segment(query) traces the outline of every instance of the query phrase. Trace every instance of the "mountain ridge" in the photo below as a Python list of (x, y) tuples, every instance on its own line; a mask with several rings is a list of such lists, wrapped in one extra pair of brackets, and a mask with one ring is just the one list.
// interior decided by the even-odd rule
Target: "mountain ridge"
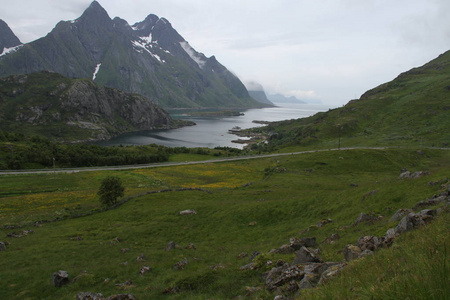
[(214, 56), (208, 58), (191, 47), (187, 41), (175, 30), (167, 19), (151, 14), (142, 21), (130, 26), (128, 22), (118, 17), (111, 19), (106, 11), (97, 1), (93, 1), (80, 17), (71, 21), (60, 21), (51, 32), (38, 40), (25, 44), (15, 52), (0, 57), (0, 77), (18, 74), (26, 74), (46, 70), (53, 71), (71, 78), (89, 78), (101, 85), (143, 95), (165, 108), (200, 107), (232, 107), (253, 108), (263, 106), (250, 97), (245, 87), (239, 79), (218, 62)]

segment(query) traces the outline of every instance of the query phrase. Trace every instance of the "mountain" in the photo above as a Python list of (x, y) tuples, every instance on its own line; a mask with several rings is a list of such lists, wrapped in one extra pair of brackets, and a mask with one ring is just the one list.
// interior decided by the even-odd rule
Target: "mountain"
[(44, 71), (25, 75), (15, 75), (0, 79), (0, 128), (5, 131), (9, 131), (33, 135), (43, 135), (60, 141), (97, 140), (107, 139), (118, 134), (131, 131), (177, 127), (177, 123), (162, 109), (143, 96), (136, 94), (126, 93), (119, 90), (100, 86), (88, 79), (70, 79), (59, 74)]
[(267, 133), (272, 132), (270, 140), (271, 147), (288, 144), (309, 147), (322, 147), (331, 148), (341, 146), (413, 146), (450, 147), (450, 50), (439, 56), (439, 57), (420, 67), (414, 68), (401, 74), (396, 78), (364, 93), (359, 99), (348, 102), (345, 106), (302, 119), (273, 123), (264, 129)]
[(261, 107), (261, 104), (251, 98), (242, 82), (217, 61), (214, 56), (208, 58), (194, 49), (172, 26), (169, 21), (151, 14), (143, 21), (130, 26), (125, 20), (118, 18), (111, 19), (98, 2), (94, 1), (77, 20), (59, 22), (48, 35), (25, 45), (13, 53), (0, 57), (0, 77), (17, 74), (25, 74), (45, 70), (50, 70), (72, 78), (89, 78), (101, 85), (144, 95), (164, 107), (177, 108), (222, 107), (226, 108), (237, 107), (241, 108), (254, 107)]
[(2, 56), (8, 53), (14, 49), (16, 47), (22, 44), (9, 27), (4, 21), (0, 19), (0, 56)]
[(245, 84), (250, 96), (258, 102), (268, 106), (274, 106), (274, 105), (267, 97), (263, 87), (261, 84), (254, 81), (246, 81)]
[(289, 97), (279, 94), (269, 94), (268, 97), (270, 100), (271, 101), (275, 103), (289, 103), (302, 104), (306, 104), (307, 102), (300, 100), (293, 96)]

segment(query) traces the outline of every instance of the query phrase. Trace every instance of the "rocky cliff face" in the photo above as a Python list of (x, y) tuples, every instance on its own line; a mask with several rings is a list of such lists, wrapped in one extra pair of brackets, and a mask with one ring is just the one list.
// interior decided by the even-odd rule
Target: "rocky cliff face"
[(21, 45), (21, 41), (17, 38), (9, 27), (4, 21), (0, 19), (0, 56), (2, 56), (9, 52), (15, 47)]
[(250, 97), (242, 82), (217, 61), (214, 56), (209, 58), (193, 49), (189, 44), (172, 26), (169, 21), (151, 14), (143, 21), (130, 26), (125, 20), (118, 18), (111, 19), (98, 2), (93, 1), (87, 10), (76, 20), (59, 22), (47, 36), (23, 46), (15, 52), (0, 57), (0, 76), (29, 73), (44, 70), (50, 70), (72, 78), (89, 78), (102, 85), (144, 95), (164, 107), (176, 108), (183, 107), (258, 107), (262, 105)]
[(0, 125), (2, 129), (14, 128), (15, 131), (26, 133), (36, 133), (37, 128), (40, 134), (63, 140), (107, 139), (115, 135), (126, 132), (159, 128), (170, 128), (175, 126), (169, 114), (145, 97), (140, 95), (123, 92), (119, 90), (99, 86), (91, 80), (75, 80), (67, 78), (55, 73), (42, 72), (26, 75), (17, 75), (0, 79)]

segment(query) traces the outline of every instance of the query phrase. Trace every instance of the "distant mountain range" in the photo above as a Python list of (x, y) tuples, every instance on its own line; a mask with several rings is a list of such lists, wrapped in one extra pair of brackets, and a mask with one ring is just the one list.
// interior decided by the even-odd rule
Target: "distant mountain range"
[(265, 106), (250, 97), (248, 91), (240, 80), (217, 61), (214, 56), (209, 58), (193, 49), (189, 44), (171, 25), (168, 20), (151, 14), (143, 21), (130, 26), (125, 20), (118, 18), (111, 19), (98, 2), (94, 1), (77, 20), (59, 22), (51, 32), (44, 37), (27, 44), (21, 44), (19, 40), (4, 22), (0, 22), (0, 77), (18, 74), (26, 74), (46, 70), (56, 72), (71, 78), (89, 78), (101, 85), (144, 95), (165, 108), (203, 108), (207, 107), (240, 108), (252, 108)]
[(285, 103), (302, 104), (306, 104), (307, 102), (300, 100), (293, 96), (287, 97), (283, 95), (279, 94), (275, 94), (271, 95), (269, 94), (268, 96), (269, 100), (275, 103)]

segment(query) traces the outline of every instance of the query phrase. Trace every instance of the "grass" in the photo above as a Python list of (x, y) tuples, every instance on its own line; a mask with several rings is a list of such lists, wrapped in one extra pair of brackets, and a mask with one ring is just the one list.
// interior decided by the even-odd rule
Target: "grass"
[[(398, 208), (408, 208), (440, 191), (440, 186), (427, 184), (448, 177), (450, 154), (443, 150), (396, 149), (392, 150), (356, 150), (324, 152), (257, 160), (136, 170), (65, 174), (1, 176), (0, 224), (31, 224), (37, 220), (54, 218), (62, 211), (69, 216), (79, 211), (88, 211), (101, 207), (95, 195), (101, 180), (108, 175), (120, 176), (126, 187), (126, 197), (135, 196), (120, 207), (81, 218), (72, 218), (45, 224), (38, 228), (26, 225), (20, 229), (0, 229), (0, 235), (26, 229), (34, 229), (35, 233), (19, 238), (4, 238), (9, 244), (0, 261), (0, 289), (4, 297), (11, 299), (73, 299), (77, 292), (86, 291), (100, 292), (107, 296), (119, 293), (132, 293), (139, 299), (229, 299), (247, 293), (246, 287), (261, 287), (250, 298), (270, 299), (275, 296), (264, 290), (260, 271), (243, 271), (239, 268), (248, 263), (248, 258), (237, 259), (239, 253), (257, 251), (265, 253), (286, 243), (302, 231), (324, 219), (331, 218), (333, 222), (302, 235), (314, 235), (320, 242), (333, 233), (339, 233), (341, 239), (334, 245), (320, 244), (323, 260), (342, 260), (343, 256), (340, 252), (346, 244), (353, 243), (361, 236), (367, 234), (382, 235), (391, 225), (387, 220)], [(68, 271), (71, 279), (80, 276), (77, 281), (61, 288), (53, 288), (50, 282), (51, 274), (59, 269)], [(361, 211), (386, 216), (378, 223), (349, 227)], [(412, 170), (430, 170), (430, 175), (415, 180), (396, 180), (402, 168)], [(203, 190), (163, 192), (138, 196), (146, 192), (180, 187), (197, 187)], [(343, 292), (343, 297), (367, 293), (362, 284), (355, 284), (355, 288)], [(404, 287), (396, 285), (399, 291), (386, 287), (383, 295), (393, 298), (389, 293), (405, 293), (409, 284), (405, 280)], [(294, 255), (280, 255), (273, 257), (266, 254), (260, 259), (282, 259), (291, 263)], [(413, 233), (402, 238), (409, 248), (417, 245)], [(189, 260), (184, 270), (174, 270), (172, 265), (185, 258)], [(195, 208), (197, 215), (179, 216), (178, 211)], [(311, 297), (327, 296), (334, 291), (318, 289)], [(163, 251), (169, 241), (173, 241), (181, 247), (170, 251)], [(143, 276), (139, 274), (139, 268), (145, 265), (153, 269)], [(418, 246), (426, 265), (428, 252)], [(116, 286), (128, 280), (134, 282), (132, 287)], [(381, 251), (374, 258), (386, 253), (395, 252), (395, 248)], [(196, 250), (184, 249), (190, 242), (196, 246)], [(410, 266), (420, 268), (415, 274), (421, 275), (423, 264)], [(140, 254), (145, 254), (145, 261), (135, 261)], [(404, 276), (398, 273), (398, 281), (402, 282)], [(424, 289), (432, 285), (423, 281)], [(175, 289), (178, 293), (163, 293)], [(31, 191), (26, 194), (19, 194), (25, 190)], [(408, 264), (413, 258), (406, 257)], [(121, 249), (130, 249), (122, 254)], [(375, 190), (370, 196), (364, 196)]]

